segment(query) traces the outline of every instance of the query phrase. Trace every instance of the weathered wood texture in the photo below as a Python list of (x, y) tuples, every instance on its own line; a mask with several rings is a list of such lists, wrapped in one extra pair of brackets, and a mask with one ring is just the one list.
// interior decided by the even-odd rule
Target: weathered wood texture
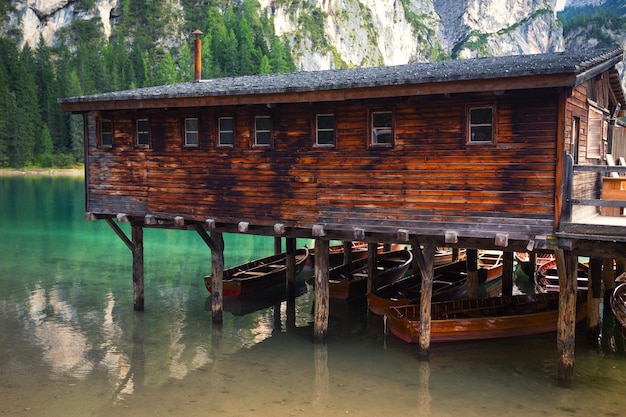
[[(99, 118), (113, 120), (114, 144), (113, 148), (97, 148), (96, 143), (96, 119), (90, 117), (88, 207), (92, 212), (102, 214), (122, 212), (142, 217), (147, 213), (166, 218), (181, 216), (195, 220), (210, 218), (222, 223), (247, 222), (251, 225), (271, 225), (282, 223), (287, 227), (308, 229), (315, 224), (324, 224), (326, 229), (364, 228), (369, 232), (389, 232), (402, 228), (411, 231), (455, 229), (484, 232), (487, 237), (495, 231), (507, 231), (513, 240), (553, 231), (556, 146), (555, 141), (558, 94), (552, 90), (508, 92), (502, 95), (478, 94), (449, 98), (441, 96), (340, 103), (316, 106), (237, 107), (135, 112), (112, 112), (97, 114)], [(465, 145), (466, 105), (496, 105), (496, 145)], [(395, 146), (391, 149), (368, 148), (367, 115), (369, 109), (393, 109), (395, 113)], [(312, 139), (312, 120), (315, 113), (335, 113), (337, 122), (337, 145), (333, 148), (315, 148)], [(272, 115), (273, 145), (270, 149), (251, 146), (250, 127), (254, 115)], [(225, 114), (234, 115), (236, 120), (234, 147), (217, 147), (215, 129), (216, 117)], [(185, 117), (199, 117), (201, 142), (198, 147), (183, 147), (183, 121)], [(135, 148), (134, 126), (136, 118), (148, 118), (150, 122), (151, 147)]]

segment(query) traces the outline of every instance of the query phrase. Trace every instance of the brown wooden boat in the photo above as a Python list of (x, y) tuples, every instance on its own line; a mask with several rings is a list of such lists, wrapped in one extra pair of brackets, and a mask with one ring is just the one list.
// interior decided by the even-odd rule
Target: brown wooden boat
[[(446, 301), (431, 304), (431, 342), (446, 342), (502, 338), (546, 333), (556, 331), (558, 320), (559, 293), (546, 293), (463, 300)], [(391, 307), (385, 311), (387, 325), (393, 334), (408, 343), (419, 343), (420, 325), (420, 305), (415, 305)], [(586, 307), (587, 295), (586, 291), (579, 291), (577, 295), (577, 308), (576, 321), (580, 323), (586, 316)]]
[[(537, 292), (558, 292), (560, 287), (556, 259), (545, 263), (538, 268), (535, 274), (535, 281)], [(579, 262), (578, 265), (577, 288), (580, 290), (587, 290), (588, 288), (590, 274), (588, 265)]]
[[(286, 253), (281, 253), (253, 261), (231, 268), (224, 270), (223, 277), (223, 296), (228, 297), (237, 297), (242, 295), (246, 295), (274, 288), (281, 285), (286, 286)], [(296, 266), (296, 275), (301, 272), (310, 253), (307, 248), (297, 249), (295, 254)], [(204, 277), (207, 290), (211, 293), (211, 274)]]
[(626, 282), (625, 282), (618, 285), (614, 290), (610, 298), (610, 302), (611, 308), (616, 319), (622, 326), (622, 334), (626, 335)]
[[(369, 308), (374, 314), (383, 315), (385, 310), (392, 306), (419, 304), (421, 296), (421, 275), (413, 274), (402, 279), (391, 285), (379, 286), (367, 295)], [(431, 298), (433, 302), (464, 298), (467, 292), (466, 288), (467, 268), (465, 259), (445, 265), (435, 266), (432, 294)], [(488, 294), (496, 291), (490, 291), (498, 282), (502, 275), (503, 264), (502, 251), (480, 251), (478, 258), (479, 283), (484, 286)]]
[[(345, 249), (343, 243), (338, 245), (331, 245), (329, 248), (329, 267), (334, 267), (342, 265), (344, 261)], [(352, 260), (367, 258), (368, 254), (368, 242), (356, 241), (352, 243)], [(315, 257), (314, 249), (309, 249), (309, 257), (307, 261), (307, 266), (313, 269)]]
[[(365, 295), (367, 291), (368, 265), (368, 258), (358, 259), (349, 264), (336, 267), (329, 270), (329, 297), (335, 299), (340, 299), (344, 300), (359, 295)], [(404, 249), (401, 250), (385, 252), (378, 254), (377, 269), (377, 281), (381, 283), (391, 283), (403, 277), (411, 264), (413, 257), (411, 251)]]

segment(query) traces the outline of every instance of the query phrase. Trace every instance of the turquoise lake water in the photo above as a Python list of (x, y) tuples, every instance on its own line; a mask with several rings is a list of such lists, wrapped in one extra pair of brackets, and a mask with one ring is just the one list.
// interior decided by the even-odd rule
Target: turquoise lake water
[[(84, 221), (83, 178), (45, 177), (0, 177), (0, 416), (371, 416), (622, 416), (626, 407), (626, 356), (623, 342), (610, 317), (605, 320), (600, 340), (589, 347), (583, 325), (578, 330), (573, 384), (564, 388), (556, 385), (558, 360), (555, 334), (505, 340), (432, 345), (429, 363), (417, 360), (418, 348), (384, 334), (380, 318), (368, 316), (363, 302), (332, 304), (327, 344), (312, 343), (312, 291), (300, 295), (293, 304), (277, 301), (250, 313), (254, 306), (227, 302), (222, 326), (211, 325), (210, 300), (202, 279), (210, 270), (210, 250), (194, 231), (145, 230), (145, 312), (133, 312), (131, 253), (104, 221)], [(224, 235), (226, 267), (273, 253), (273, 239), (246, 235)], [(128, 224), (119, 224), (129, 234)]]

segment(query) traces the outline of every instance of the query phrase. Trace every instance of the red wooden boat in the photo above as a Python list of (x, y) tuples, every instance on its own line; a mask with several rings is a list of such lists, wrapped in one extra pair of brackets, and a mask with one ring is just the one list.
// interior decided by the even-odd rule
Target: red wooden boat
[[(431, 342), (446, 342), (502, 338), (546, 333), (556, 331), (558, 318), (559, 293), (546, 293), (475, 299), (458, 300), (433, 303), (431, 307)], [(393, 334), (408, 343), (419, 343), (420, 327), (420, 305), (390, 307), (385, 312), (387, 324)], [(579, 291), (577, 295), (577, 308), (576, 321), (581, 322), (586, 316), (587, 291)]]
[[(540, 265), (535, 274), (535, 281), (537, 292), (558, 292), (560, 287), (556, 260), (553, 260)], [(590, 273), (588, 265), (579, 262), (578, 265), (577, 288), (580, 290), (584, 290), (588, 289)]]
[[(236, 297), (250, 294), (274, 288), (281, 285), (286, 286), (286, 253), (281, 253), (253, 261), (225, 270), (223, 274), (223, 296), (228, 297)], [(295, 256), (296, 264), (296, 275), (301, 272), (308, 257), (309, 253), (307, 248), (297, 249)], [(207, 290), (211, 293), (211, 274), (204, 277)]]

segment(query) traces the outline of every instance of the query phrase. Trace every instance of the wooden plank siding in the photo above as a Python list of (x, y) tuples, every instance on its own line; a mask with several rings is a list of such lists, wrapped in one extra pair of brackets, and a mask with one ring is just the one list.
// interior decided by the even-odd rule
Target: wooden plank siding
[[(89, 118), (89, 209), (95, 214), (116, 214), (122, 212), (133, 216), (182, 217), (200, 221), (210, 218), (222, 223), (236, 224), (241, 221), (258, 226), (271, 226), (280, 222), (288, 227), (309, 229), (315, 224), (323, 224), (326, 228), (351, 231), (355, 226), (369, 231), (389, 233), (401, 228), (415, 233), (442, 234), (450, 228), (485, 238), (502, 231), (523, 240), (553, 232), (554, 218), (557, 114), (559, 90), (554, 89), (530, 89), (497, 94), (483, 93), (450, 96), (440, 95), (294, 105), (215, 107), (157, 110), (109, 111)], [(496, 145), (465, 145), (466, 106), (496, 106)], [(395, 141), (393, 148), (371, 148), (368, 144), (368, 113), (370, 109), (394, 110)], [(336, 147), (314, 147), (313, 131), (315, 113), (333, 113), (336, 118)], [(255, 115), (271, 115), (274, 146), (268, 148), (252, 147), (250, 127)], [(219, 115), (233, 115), (236, 122), (234, 147), (216, 146), (216, 120)], [(114, 128), (114, 146), (110, 149), (96, 147), (95, 118), (112, 119)], [(151, 147), (135, 148), (134, 121), (138, 118), (150, 119)], [(198, 117), (200, 127), (199, 146), (183, 147), (185, 117)]]

